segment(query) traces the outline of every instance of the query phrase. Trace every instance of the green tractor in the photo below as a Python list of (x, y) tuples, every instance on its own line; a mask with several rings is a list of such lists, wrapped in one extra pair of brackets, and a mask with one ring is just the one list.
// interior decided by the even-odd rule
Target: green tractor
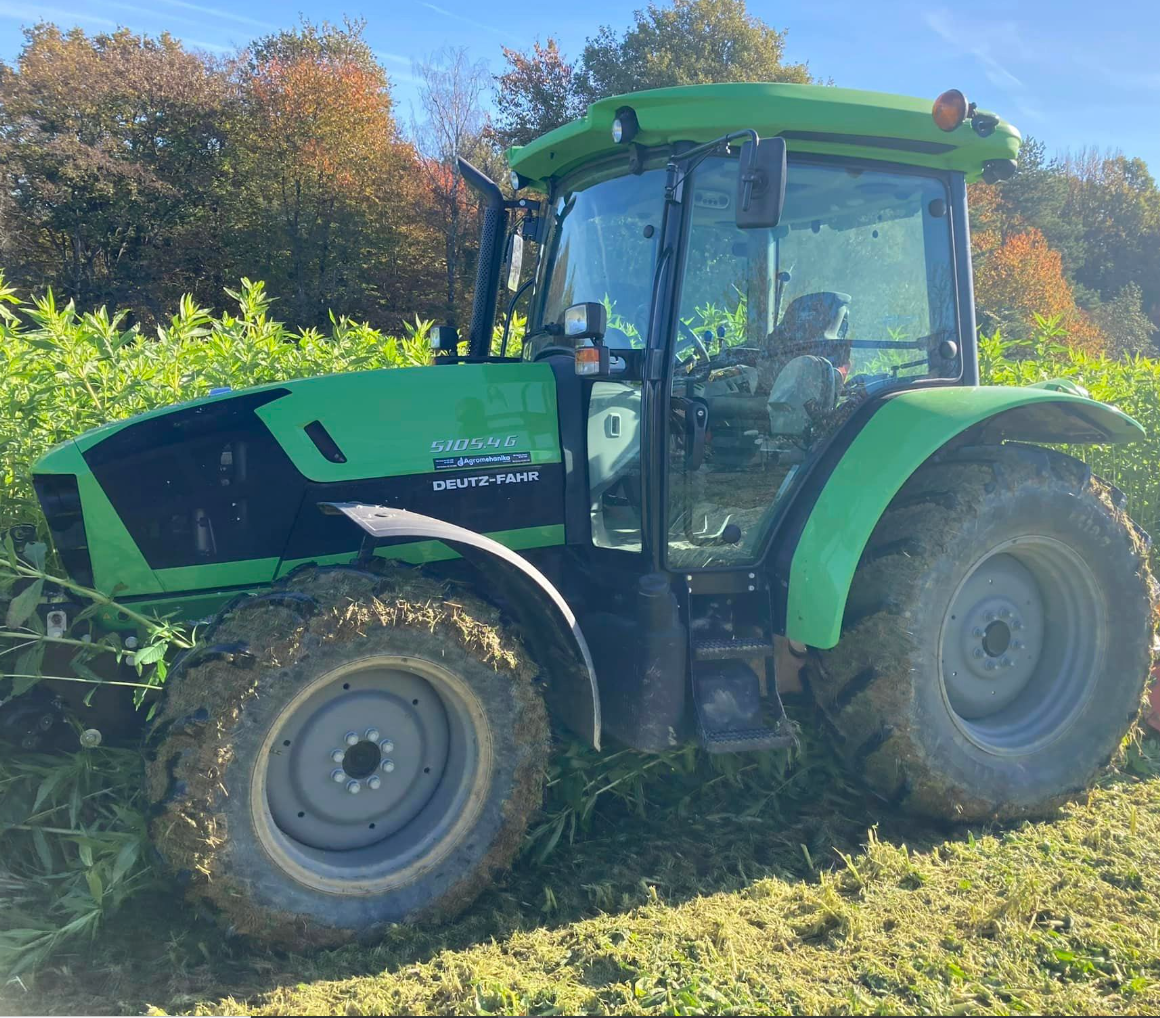
[[(142, 610), (200, 622), (203, 642), (172, 668), (146, 740), (154, 845), (192, 899), (210, 903), (234, 930), (285, 945), (332, 944), (388, 924), (453, 915), (512, 860), (541, 797), (553, 720), (599, 748), (607, 742), (653, 752), (693, 741), (709, 752), (757, 752), (794, 744), (779, 692), (807, 690), (829, 725), (838, 750), (875, 796), (928, 817), (976, 822), (1042, 814), (1090, 785), (1116, 751), (1137, 714), (1151, 659), (1153, 596), (1146, 537), (1124, 513), (1124, 495), (1051, 446), (1133, 442), (1143, 429), (1064, 380), (1021, 388), (979, 385), (966, 184), (1015, 172), (1019, 132), (951, 90), (934, 103), (836, 88), (755, 83), (664, 89), (595, 102), (584, 117), (510, 153), (515, 199), (466, 162), (460, 169), (483, 203), (481, 254), (466, 354), (449, 326), (436, 330), (433, 366), (314, 378), (220, 393), (103, 426), (46, 453), (34, 480), (58, 554), (71, 576)], [(491, 351), (501, 278), (529, 311), (519, 357)], [(82, 607), (59, 600), (44, 607), (63, 629)], [(526, 245), (536, 245), (535, 271), (519, 286)], [(109, 613), (99, 626), (129, 628)]]

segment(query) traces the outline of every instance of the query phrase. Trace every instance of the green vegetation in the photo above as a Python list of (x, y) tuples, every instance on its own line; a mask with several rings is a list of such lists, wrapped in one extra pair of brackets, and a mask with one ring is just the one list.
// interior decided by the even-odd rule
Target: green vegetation
[[(597, 811), (585, 840), (541, 864), (529, 858), (457, 922), (434, 930), (395, 929), (382, 942), (303, 957), (251, 951), (196, 915), (174, 913), (170, 897), (143, 893), (122, 910), (99, 939), (0, 989), (4, 1013), (299, 1014), (1152, 1014), (1160, 1007), (1160, 957), (1154, 933), (1160, 920), (1160, 782), (1122, 775), (1055, 821), (1010, 830), (951, 832), (903, 823), (846, 788), (817, 749), (809, 749), (789, 779), (749, 770), (687, 795), (689, 780), (667, 760), (623, 784), (637, 790)], [(1131, 758), (1135, 770), (1151, 767), (1139, 750)]]
[[(570, 744), (557, 755), (547, 802), (516, 872), (454, 925), (435, 931), (398, 930), (382, 944), (300, 959), (258, 954), (183, 911), (175, 917), (148, 853), (137, 795), (141, 762), (136, 752), (98, 748), (60, 758), (4, 754), (0, 763), (0, 968), (12, 978), (2, 992), (7, 1011), (166, 1011), (288, 1013), (776, 1013), (780, 1012), (1145, 1013), (1160, 1006), (1160, 958), (1153, 932), (1160, 919), (1160, 784), (1151, 779), (1157, 750), (1151, 742), (1134, 748), (1115, 780), (1057, 822), (967, 835), (903, 822), (850, 788), (801, 708), (805, 747), (800, 755), (711, 761), (690, 751), (649, 757), (626, 753), (603, 758)], [(231, 296), (237, 310), (215, 316), (189, 298), (153, 335), (105, 311), (85, 314), (45, 296), (28, 304), (0, 285), (0, 525), (40, 524), (26, 474), (37, 452), (86, 427), (208, 391), (317, 373), (425, 363), (427, 323), (418, 322), (396, 338), (338, 316), (327, 332), (289, 329), (274, 317), (263, 284), (245, 281)], [(1160, 363), (1141, 358), (1113, 361), (1062, 346), (1058, 323), (1041, 317), (1031, 338), (1017, 344), (996, 333), (980, 343), (987, 380), (1014, 385), (1064, 374), (1123, 408), (1160, 435)], [(1138, 520), (1154, 528), (1160, 520), (1160, 437), (1122, 449), (1088, 451), (1095, 469), (1125, 489)], [(164, 679), (165, 646), (187, 643), (190, 634), (155, 621), (134, 658), (142, 687)], [(44, 641), (20, 610), (10, 616), (26, 652)], [(22, 655), (0, 658), (5, 675), (32, 674), (41, 666)], [(0, 556), (0, 573), (36, 584), (41, 573)], [(116, 640), (83, 650), (81, 665), (100, 653), (129, 658)], [(697, 324), (730, 326), (722, 312), (705, 306)]]

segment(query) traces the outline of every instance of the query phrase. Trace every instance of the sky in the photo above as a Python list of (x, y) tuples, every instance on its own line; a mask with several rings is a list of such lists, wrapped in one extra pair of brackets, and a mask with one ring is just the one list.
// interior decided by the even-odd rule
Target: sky
[[(1091, 145), (1145, 158), (1154, 174), (1160, 175), (1160, 2), (1156, 0), (977, 0), (969, 5), (880, 0), (749, 0), (749, 11), (777, 29), (788, 30), (786, 59), (808, 62), (815, 75), (841, 86), (932, 97), (947, 88), (958, 87), (982, 108), (994, 111), (1046, 144), (1050, 153)], [(0, 61), (13, 62), (22, 47), (22, 27), (43, 20), (96, 33), (122, 25), (142, 34), (168, 31), (189, 46), (223, 55), (272, 30), (294, 24), (299, 12), (311, 20), (340, 20), (343, 14), (367, 19), (366, 36), (391, 76), (403, 123), (415, 98), (414, 64), (446, 46), (463, 47), (497, 73), (503, 68), (501, 46), (527, 50), (535, 39), (555, 35), (566, 55), (573, 58), (602, 23), (622, 30), (645, 0), (589, 0), (582, 4), (547, 4), (522, 8), (470, 0), (342, 0), (341, 4), (301, 0), (292, 8), (273, 0), (253, 0), (236, 6), (225, 0), (55, 0), (47, 5), (26, 0), (0, 0)]]

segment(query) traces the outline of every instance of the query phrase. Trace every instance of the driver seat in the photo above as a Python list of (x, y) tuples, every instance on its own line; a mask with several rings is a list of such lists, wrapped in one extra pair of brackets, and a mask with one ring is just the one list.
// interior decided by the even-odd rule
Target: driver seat
[[(832, 291), (821, 291), (796, 297), (787, 308), (782, 320), (771, 334), (767, 349), (771, 379), (767, 408), (771, 437), (775, 444), (783, 447), (782, 460), (805, 434), (813, 420), (826, 416), (835, 409), (843, 382), (840, 368), (849, 363), (850, 345), (845, 340), (849, 323), (849, 295)], [(779, 364), (778, 352), (787, 348), (802, 351)]]

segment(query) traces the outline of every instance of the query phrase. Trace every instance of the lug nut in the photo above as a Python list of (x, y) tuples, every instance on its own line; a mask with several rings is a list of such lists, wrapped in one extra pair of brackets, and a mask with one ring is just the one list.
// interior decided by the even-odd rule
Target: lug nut
[(345, 754), (343, 750), (336, 748), (330, 752), (330, 757), (334, 763), (341, 764), (345, 758)]
[(380, 744), (380, 749), (384, 754), (392, 752), (394, 749), (394, 743), (389, 739), (384, 739)]
[(370, 728), (366, 730), (364, 737), (366, 741), (373, 742), (379, 741), (380, 737), (380, 733), (378, 729), (374, 728)]
[(390, 773), (394, 771), (395, 765), (393, 761), (389, 759), (384, 759), (381, 764), (381, 769), (386, 773)]
[(338, 768), (332, 771), (331, 776), (332, 780), (337, 783), (340, 783), (347, 779), (345, 772), (342, 768)]
[(356, 794), (360, 792), (361, 788), (360, 782), (352, 779), (346, 783), (346, 789), (349, 794)]
[(377, 775), (373, 775), (367, 779), (367, 784), (370, 789), (375, 790), (379, 788), (381, 784), (381, 780)]
[(349, 746), (354, 746), (361, 740), (355, 731), (349, 731), (344, 737), (345, 743)]
[(972, 631), (972, 634), (976, 637), (982, 637), (984, 634), (983, 630), (979, 627), (975, 627)]
[(976, 648), (973, 652), (973, 656), (976, 658), (981, 658), (984, 656), (984, 652), (982, 648)]
[(1005, 656), (1001, 659), (1001, 663), (1004, 668), (1012, 667), (1013, 663), (1009, 657)]
[(994, 670), (996, 666), (994, 659), (988, 659), (985, 664), (985, 668), (988, 670)]
[(995, 621), (997, 617), (995, 611), (988, 611), (985, 617), (987, 621)]
[(1024, 648), (1024, 643), (1020, 640), (1015, 640), (1012, 645), (1014, 649), (1019, 650)]
[(1016, 630), (1020, 630), (1023, 628), (1023, 624), (1021, 620), (1017, 618), (1015, 618), (1012, 623), (1012, 628)]
[(1009, 609), (1003, 608), (1000, 613), (1000, 617), (1004, 619), (1009, 619), (1012, 613)]

